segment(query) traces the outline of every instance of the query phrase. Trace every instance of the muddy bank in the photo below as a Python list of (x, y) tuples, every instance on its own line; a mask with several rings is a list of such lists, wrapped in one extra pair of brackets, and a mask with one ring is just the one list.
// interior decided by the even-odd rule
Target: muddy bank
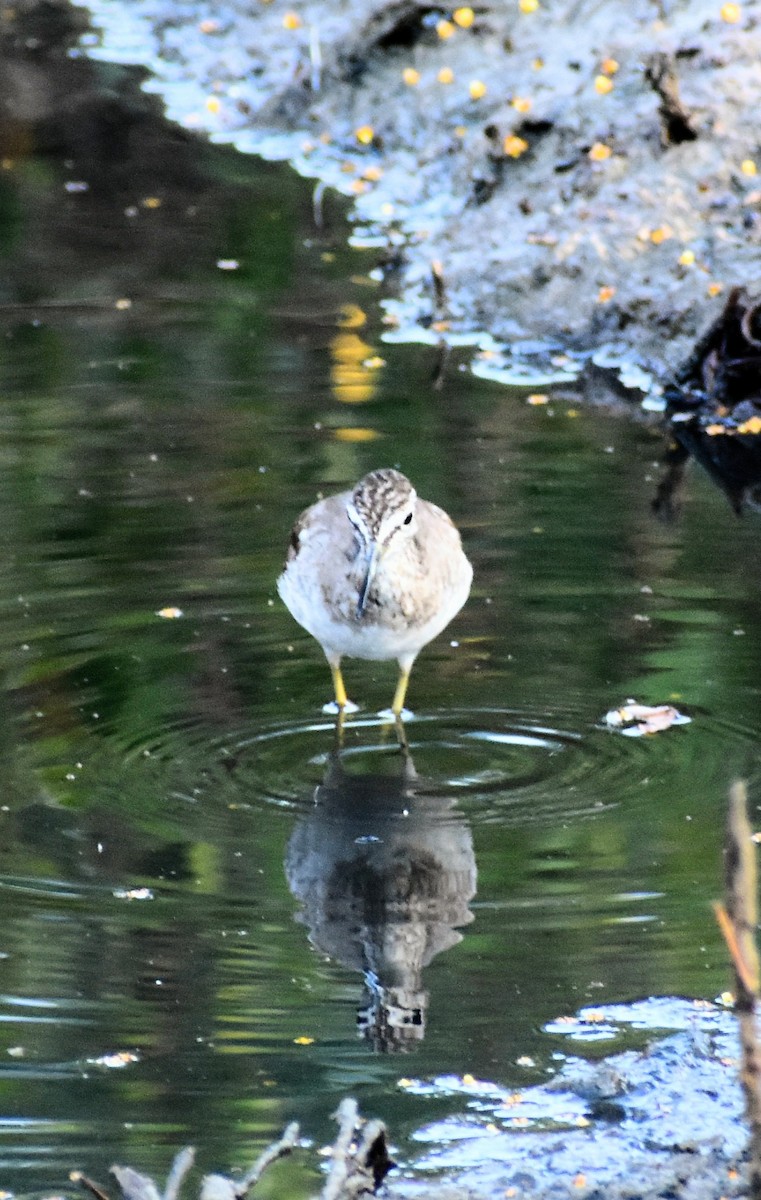
[[(652, 1200), (678, 1196), (685, 1200), (714, 1200), (748, 1196), (742, 1100), (735, 1073), (739, 1047), (734, 1015), (707, 1002), (662, 998), (586, 1010), (553, 1023), (544, 1031), (556, 1040), (558, 1072), (547, 1081), (514, 1092), (470, 1076), (443, 1076), (432, 1081), (400, 1079), (399, 1086), (430, 1098), (459, 1096), (464, 1114), (433, 1123), (413, 1135), (425, 1149), (413, 1164), (394, 1164), (387, 1155), (385, 1126), (379, 1120), (358, 1121), (355, 1100), (344, 1099), (335, 1115), (342, 1128), (331, 1151), (322, 1150), (327, 1177), (320, 1200), (340, 1200), (371, 1195), (381, 1180), (388, 1200), (488, 1200), (499, 1197), (533, 1200)], [(205, 1176), (200, 1187), (201, 1200), (234, 1200), (255, 1187), (261, 1173), (283, 1154), (299, 1150), (299, 1128), (293, 1124), (244, 1176)], [(151, 1181), (120, 1165), (112, 1168), (125, 1200), (142, 1200), (157, 1193)], [(591, 1045), (623, 1038), (640, 1040), (640, 1047), (594, 1060)], [(190, 1169), (194, 1153), (189, 1147), (177, 1157), (170, 1179)], [(111, 1195), (76, 1172), (72, 1178), (102, 1200)], [(524, 1061), (523, 1069), (545, 1074), (538, 1066)]]
[[(432, 1146), (415, 1164), (416, 1184), (389, 1181), (390, 1194), (421, 1200), (464, 1200), (468, 1197), (525, 1197), (558, 1200), (574, 1197), (599, 1200), (630, 1200), (678, 1195), (686, 1200), (711, 1200), (748, 1194), (743, 1162), (746, 1140), (739, 1084), (735, 1078), (738, 1047), (734, 1016), (706, 1003), (662, 998), (592, 1010), (554, 1023), (545, 1030), (558, 1040), (572, 1043), (558, 1048), (559, 1072), (550, 1081), (512, 1093), (475, 1080), (441, 1079), (422, 1086), (434, 1098), (438, 1090), (457, 1089), (467, 1104), (466, 1118), (440, 1122), (418, 1132), (417, 1139)], [(642, 1048), (588, 1061), (590, 1043), (619, 1035), (625, 1029), (642, 1032)], [(440, 1173), (435, 1187), (420, 1186), (420, 1177), (431, 1171)], [(666, 1038), (662, 1035), (668, 1027), (682, 1030)]]
[[(453, 331), (480, 329), (524, 350), (535, 341), (584, 350), (609, 347), (664, 374), (684, 359), (694, 338), (716, 314), (731, 284), (761, 287), (761, 157), (753, 116), (761, 99), (759, 4), (691, 3), (580, 4), (575, 0), (484, 5), (462, 10), (408, 0), (315, 0), (303, 5), (286, 0), (254, 5), (187, 3), (181, 8), (145, 1), (94, 3), (94, 17), (105, 28), (103, 53), (149, 64), (173, 117), (247, 148), (294, 159), (299, 169), (353, 194), (358, 236), (378, 243), (380, 271), (405, 304), (390, 307), (389, 321), (443, 322)], [(440, 263), (440, 288), (431, 283), (432, 263)]]

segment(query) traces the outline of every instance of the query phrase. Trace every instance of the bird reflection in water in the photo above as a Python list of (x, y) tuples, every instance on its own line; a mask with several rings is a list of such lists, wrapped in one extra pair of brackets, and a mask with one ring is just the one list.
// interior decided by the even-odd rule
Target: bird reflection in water
[(424, 1037), (429, 996), (423, 985), (423, 970), (435, 956), (457, 944), (462, 936), (457, 930), (473, 921), (468, 905), (475, 893), (477, 876), (471, 833), (466, 821), (452, 811), (452, 801), (435, 793), (418, 779), (408, 750), (403, 746), (396, 774), (349, 774), (339, 749), (331, 755), (322, 783), (316, 788), (314, 808), (297, 822), (286, 850), (285, 871), (290, 891), (303, 907), (297, 919), (307, 925), (312, 944), (338, 962), (364, 974), (366, 994), (357, 1016), (360, 1033), (380, 1052), (409, 1050)]

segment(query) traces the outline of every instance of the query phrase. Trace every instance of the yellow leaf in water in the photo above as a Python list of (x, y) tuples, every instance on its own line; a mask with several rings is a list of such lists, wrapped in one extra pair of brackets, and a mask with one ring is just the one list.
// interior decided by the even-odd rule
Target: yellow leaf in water
[(694, 264), (696, 256), (693, 250), (689, 249), (685, 249), (680, 255), (678, 259), (678, 263), (683, 266), (689, 266)]
[(454, 80), (454, 73), (452, 69), (448, 67), (444, 67), (438, 72), (437, 77), (438, 82), (445, 84), (451, 84)]
[(665, 224), (651, 231), (650, 237), (651, 243), (658, 245), (671, 238), (674, 236), (673, 230), (669, 225)]
[(594, 79), (594, 86), (597, 93), (601, 95), (609, 94), (613, 90), (614, 85), (611, 79), (607, 75), (601, 74)]
[(613, 297), (616, 291), (615, 287), (609, 285), (600, 287), (596, 300), (597, 303), (602, 304), (608, 303)]
[(520, 113), (524, 114), (530, 112), (534, 101), (529, 97), (515, 96), (512, 100), (512, 107)]
[(757, 163), (752, 159), (744, 159), (741, 164), (741, 170), (744, 175), (752, 177), (757, 175)]
[(727, 434), (727, 429), (723, 424), (717, 423), (713, 423), (705, 428), (704, 432), (709, 436), (715, 436)]
[(299, 1045), (304, 1045), (304, 1046), (313, 1044), (315, 1039), (311, 1037), (302, 1035), (293, 1039), (294, 1044)]
[(471, 1074), (464, 1074), (462, 1077), (462, 1083), (466, 1086), (471, 1086), (475, 1085), (476, 1081), (475, 1077)]
[(606, 75), (614, 75), (619, 69), (619, 65), (618, 61), (612, 58), (605, 58), (601, 64), (601, 72)]
[(403, 82), (408, 86), (416, 86), (420, 80), (420, 73), (415, 69), (411, 67), (406, 67), (402, 73)]
[(358, 142), (363, 145), (367, 145), (371, 144), (374, 138), (374, 127), (368, 124), (364, 124), (355, 129), (355, 137)]
[(471, 81), (469, 85), (469, 93), (472, 99), (476, 100), (481, 98), (486, 94), (487, 88), (486, 84), (482, 81), (477, 79)]
[(299, 29), (303, 23), (301, 18), (295, 11), (288, 11), (283, 15), (282, 24), (284, 29), (291, 31)]
[(532, 393), (527, 396), (527, 404), (534, 406), (546, 405), (548, 403), (549, 399), (548, 395), (540, 393)]
[(180, 618), (184, 615), (183, 611), (179, 607), (171, 606), (166, 606), (156, 612), (156, 615), (164, 619), (176, 619)]
[(440, 19), (436, 25), (436, 32), (440, 39), (447, 40), (456, 32), (455, 27), (451, 22), (445, 19)]
[(540, 7), (539, 0), (519, 0), (519, 8), (522, 13), (529, 14), (536, 12)]
[(722, 293), (724, 289), (724, 284), (720, 282), (710, 282), (707, 287), (707, 293), (710, 297), (714, 297)]

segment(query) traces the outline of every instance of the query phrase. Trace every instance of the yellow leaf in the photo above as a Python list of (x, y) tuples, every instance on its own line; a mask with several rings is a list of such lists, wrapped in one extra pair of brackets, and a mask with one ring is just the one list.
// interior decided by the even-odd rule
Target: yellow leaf
[(665, 224), (651, 231), (650, 237), (651, 243), (658, 245), (674, 236), (673, 230), (669, 225)]
[(596, 300), (597, 303), (602, 304), (608, 303), (613, 297), (616, 291), (615, 287), (609, 285), (600, 287)]
[(725, 426), (717, 422), (706, 427), (704, 431), (708, 436), (713, 436), (724, 435), (727, 431)]
[(597, 93), (603, 95), (610, 93), (614, 87), (613, 81), (608, 76), (603, 74), (598, 74), (594, 81), (594, 86)]
[(738, 23), (742, 17), (742, 8), (740, 4), (734, 3), (726, 3), (722, 5), (720, 12), (721, 19), (726, 23), (733, 24)]
[(519, 8), (522, 13), (529, 14), (536, 12), (540, 7), (539, 0), (519, 0)]
[(486, 84), (481, 81), (476, 79), (471, 81), (469, 85), (469, 93), (472, 99), (476, 100), (481, 98), (486, 94), (487, 88)]
[(605, 58), (601, 64), (601, 72), (605, 75), (614, 75), (619, 69), (619, 65), (618, 61), (612, 58)]
[(749, 419), (738, 426), (737, 432), (741, 434), (752, 434), (756, 435), (761, 433), (761, 417), (756, 416), (749, 418)]
[(456, 9), (453, 13), (453, 19), (456, 24), (462, 28), (470, 28), (475, 20), (475, 15), (473, 9), (467, 6), (464, 6)]
[(695, 260), (695, 253), (690, 249), (685, 249), (680, 255), (678, 259), (679, 264), (683, 266), (689, 266), (694, 264)]
[(599, 142), (595, 142), (590, 149), (587, 156), (593, 161), (600, 162), (607, 160), (612, 155), (612, 149), (606, 144)]
[(451, 84), (454, 79), (454, 73), (452, 69), (448, 67), (444, 67), (439, 71), (437, 77), (439, 83), (446, 84)]
[(512, 101), (512, 107), (520, 113), (524, 114), (530, 112), (534, 101), (529, 97), (515, 96)]
[(539, 393), (532, 393), (527, 398), (526, 403), (532, 406), (542, 406), (547, 404), (549, 400), (548, 395)]
[(164, 619), (179, 619), (184, 615), (183, 610), (174, 606), (166, 606), (156, 612), (156, 615)]
[(519, 158), (529, 147), (529, 143), (524, 139), (516, 135), (508, 135), (503, 142), (503, 150), (506, 156), (513, 158)]
[(299, 29), (303, 23), (301, 18), (296, 12), (288, 11), (283, 15), (282, 22), (283, 28), (293, 31)]
[(714, 297), (722, 293), (724, 289), (724, 284), (720, 282), (710, 282), (707, 287), (707, 293), (710, 297)]
[(741, 164), (741, 170), (744, 175), (752, 177), (757, 175), (757, 163), (752, 159), (744, 159)]
[(436, 32), (440, 39), (447, 40), (456, 32), (455, 27), (451, 22), (445, 19), (441, 19), (436, 25)]
[(410, 87), (415, 86), (420, 82), (420, 73), (415, 69), (411, 67), (406, 67), (402, 73), (402, 77), (405, 84)]
[(294, 1044), (299, 1045), (304, 1045), (304, 1046), (313, 1044), (315, 1039), (311, 1037), (302, 1035), (293, 1039)]
[(367, 145), (371, 144), (374, 138), (374, 127), (368, 124), (364, 124), (355, 129), (355, 138), (360, 144)]

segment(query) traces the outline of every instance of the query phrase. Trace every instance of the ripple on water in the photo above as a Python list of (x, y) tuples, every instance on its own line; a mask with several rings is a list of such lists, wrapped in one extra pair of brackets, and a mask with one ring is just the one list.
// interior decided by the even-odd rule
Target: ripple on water
[[(531, 711), (491, 709), (441, 710), (406, 722), (408, 783), (414, 772), (414, 792), (421, 796), (438, 796), (461, 807), (474, 822), (538, 822), (592, 816), (619, 802), (632, 786), (640, 764), (644, 769), (653, 753), (655, 737), (635, 742), (601, 728), (589, 716), (573, 710)], [(183, 726), (164, 732), (162, 738), (124, 748), (124, 764), (128, 771), (149, 771), (155, 779), (164, 773), (169, 789), (199, 800), (213, 792), (226, 801), (253, 807), (265, 806), (298, 812), (312, 806), (315, 790), (335, 756), (335, 721), (324, 717), (270, 725), (255, 732), (237, 730), (215, 738), (205, 728)], [(400, 753), (393, 726), (381, 716), (359, 716), (346, 721), (341, 758), (346, 768), (360, 774), (376, 771), (391, 775)], [(675, 750), (677, 739), (707, 733), (701, 722), (660, 735), (660, 754)]]

